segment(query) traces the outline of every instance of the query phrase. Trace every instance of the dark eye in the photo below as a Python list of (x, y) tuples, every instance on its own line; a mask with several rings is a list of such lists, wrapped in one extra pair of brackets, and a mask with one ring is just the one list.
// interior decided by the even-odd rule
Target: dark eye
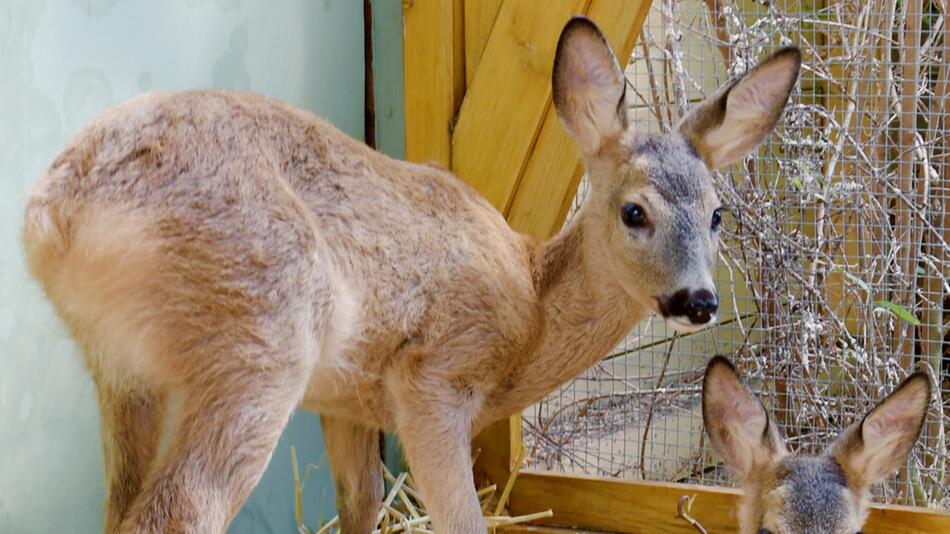
[(717, 230), (721, 223), (722, 217), (722, 212), (721, 208), (717, 208), (712, 215), (711, 224), (711, 228), (713, 231)]
[(766, 529), (760, 529), (757, 534), (772, 534), (771, 531), (770, 531)]
[(639, 228), (644, 226), (647, 222), (646, 214), (640, 205), (633, 203), (627, 203), (622, 205), (621, 210), (621, 219), (626, 226), (632, 228)]

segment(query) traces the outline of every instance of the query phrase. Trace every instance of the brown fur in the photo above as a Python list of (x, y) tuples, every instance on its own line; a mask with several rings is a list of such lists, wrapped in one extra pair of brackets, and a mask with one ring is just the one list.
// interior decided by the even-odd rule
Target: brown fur
[(926, 415), (931, 395), (931, 381), (925, 372), (914, 373), (861, 420), (846, 430), (823, 454), (812, 456), (790, 454), (768, 412), (740, 381), (736, 370), (726, 358), (716, 356), (708, 365), (703, 384), (703, 415), (712, 445), (736, 473), (744, 489), (739, 511), (740, 532), (744, 534), (762, 533), (779, 534), (856, 534), (867, 518), (870, 486), (894, 470), (904, 460), (917, 439)]
[[(321, 413), (345, 531), (369, 531), (382, 491), (375, 430), (396, 430), (439, 532), (485, 532), (469, 466), (471, 436), (490, 422), (523, 409), (596, 362), (666, 295), (689, 285), (710, 287), (717, 237), (708, 220), (718, 204), (707, 169), (680, 133), (649, 138), (616, 125), (590, 124), (569, 108), (558, 107), (563, 120), (584, 137), (592, 194), (578, 216), (554, 239), (539, 245), (512, 231), (499, 213), (469, 187), (444, 170), (393, 160), (372, 150), (310, 114), (255, 95), (215, 91), (146, 94), (110, 110), (73, 138), (39, 183), (27, 206), (24, 240), (31, 269), (82, 348), (100, 394), (109, 491), (107, 532), (223, 532), (261, 475), (289, 415), (298, 404)], [(616, 61), (599, 32), (584, 18), (569, 23), (558, 54), (583, 48), (589, 59), (558, 62), (574, 70)], [(619, 221), (620, 204), (633, 198), (650, 206), (651, 236), (635, 235)], [(155, 450), (167, 395), (182, 399), (167, 452), (157, 459)], [(557, 87), (556, 93), (579, 105), (599, 106), (601, 87)], [(602, 81), (613, 94), (624, 81), (617, 76)]]

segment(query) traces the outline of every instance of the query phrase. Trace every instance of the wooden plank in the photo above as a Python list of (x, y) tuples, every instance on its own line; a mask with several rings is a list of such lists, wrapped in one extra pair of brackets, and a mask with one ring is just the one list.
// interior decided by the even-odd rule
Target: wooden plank
[(464, 6), (465, 75), (466, 81), (466, 88), (470, 86), (473, 80), (483, 53), (501, 6), (503, 0), (468, 0)]
[[(476, 479), (480, 486), (484, 482), (493, 483), (503, 487), (513, 469), (513, 463), (520, 453), (521, 439), (520, 428), (520, 414), (493, 423), (480, 432), (473, 441), (473, 449), (480, 452), (473, 468)], [(517, 425), (513, 422), (517, 418)], [(513, 432), (517, 430), (517, 436)]]
[(508, 534), (597, 534), (606, 534), (600, 531), (596, 531), (547, 526), (542, 525), (520, 524), (501, 527), (497, 531)]
[(571, 15), (584, 12), (585, 0), (564, 0), (547, 4), (542, 10), (534, 2), (516, 1), (503, 3), (471, 85), (464, 100), (454, 132), (453, 170), (477, 190), (502, 212), (506, 212), (517, 183), (534, 143), (551, 98), (550, 78), (554, 52), (560, 31)]
[[(537, 142), (531, 154), (507, 215), (513, 229), (545, 239), (560, 228), (574, 195), (583, 171), (580, 156), (573, 142), (564, 131), (553, 106), (548, 106)], [(613, 48), (618, 59), (624, 68), (638, 38), (651, 4), (651, 0), (595, 1), (590, 4), (587, 14), (601, 29)]]
[[(629, 481), (595, 477), (526, 471), (520, 475), (511, 495), (510, 509), (513, 516), (550, 508), (555, 512), (553, 517), (540, 523), (545, 525), (564, 526), (624, 533), (645, 533), (662, 532), (695, 534), (696, 530), (681, 519), (677, 519), (677, 505), (682, 496), (696, 496), (690, 514), (710, 532), (733, 532), (737, 530), (736, 507), (740, 494), (737, 489), (657, 482)], [(896, 532), (907, 534), (920, 534), (936, 532), (950, 532), (950, 514), (933, 510), (900, 506), (873, 506), (864, 530), (868, 534), (880, 534)]]
[(456, 117), (466, 92), (467, 86), (466, 81), (464, 25), (464, 0), (451, 0), (453, 7), (453, 37), (452, 41), (453, 53), (453, 107), (452, 111), (454, 127), (454, 118)]
[(464, 72), (458, 73), (463, 67), (459, 63), (462, 40), (461, 32), (457, 30), (461, 20), (457, 12), (462, 0), (404, 2), (404, 47), (406, 146), (406, 159), (417, 162), (434, 161), (448, 167), (451, 162), (451, 131), (458, 100), (462, 97), (458, 87), (460, 80), (464, 89)]
[(711, 532), (735, 532), (737, 527), (734, 511), (738, 492), (734, 490), (649, 482), (628, 482), (612, 479), (550, 473), (524, 472), (519, 476), (510, 498), (510, 512), (515, 515), (551, 508), (555, 515), (543, 524), (628, 533), (680, 532), (684, 534), (696, 534), (690, 525), (676, 517), (678, 500), (684, 495), (698, 495), (690, 513)]

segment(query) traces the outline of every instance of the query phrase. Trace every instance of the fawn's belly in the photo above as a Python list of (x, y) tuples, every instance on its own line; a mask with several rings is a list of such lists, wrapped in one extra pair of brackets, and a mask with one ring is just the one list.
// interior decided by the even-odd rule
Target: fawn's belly
[(391, 411), (391, 403), (387, 403), (383, 382), (380, 376), (357, 368), (334, 365), (328, 365), (318, 362), (314, 368), (305, 394), (301, 404), (302, 408), (325, 415), (347, 419), (366, 426), (390, 430), (394, 428), (394, 415)]

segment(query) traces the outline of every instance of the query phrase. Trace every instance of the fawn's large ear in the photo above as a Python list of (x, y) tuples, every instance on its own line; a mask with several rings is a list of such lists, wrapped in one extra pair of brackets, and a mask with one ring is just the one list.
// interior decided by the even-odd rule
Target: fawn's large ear
[(796, 48), (784, 48), (771, 56), (743, 77), (725, 86), (686, 115), (678, 128), (711, 169), (719, 169), (740, 160), (757, 147), (774, 128), (781, 116), (798, 75), (801, 62), (801, 52)]
[(853, 489), (863, 490), (895, 470), (907, 457), (918, 437), (925, 419), (931, 396), (931, 380), (925, 372), (916, 372), (909, 377), (893, 392), (868, 413), (862, 420), (845, 431), (831, 447), (830, 452), (845, 472), (847, 478)]
[(625, 79), (620, 66), (604, 36), (592, 21), (584, 17), (579, 16), (571, 19), (563, 29), (557, 46), (552, 77), (553, 100), (561, 122), (585, 155), (596, 153), (606, 141), (618, 138), (627, 126), (625, 95)]
[(758, 470), (785, 455), (786, 450), (777, 429), (763, 406), (741, 382), (733, 365), (724, 357), (716, 356), (708, 364), (703, 382), (702, 405), (704, 423), (713, 447), (736, 473), (741, 481), (746, 481)]

